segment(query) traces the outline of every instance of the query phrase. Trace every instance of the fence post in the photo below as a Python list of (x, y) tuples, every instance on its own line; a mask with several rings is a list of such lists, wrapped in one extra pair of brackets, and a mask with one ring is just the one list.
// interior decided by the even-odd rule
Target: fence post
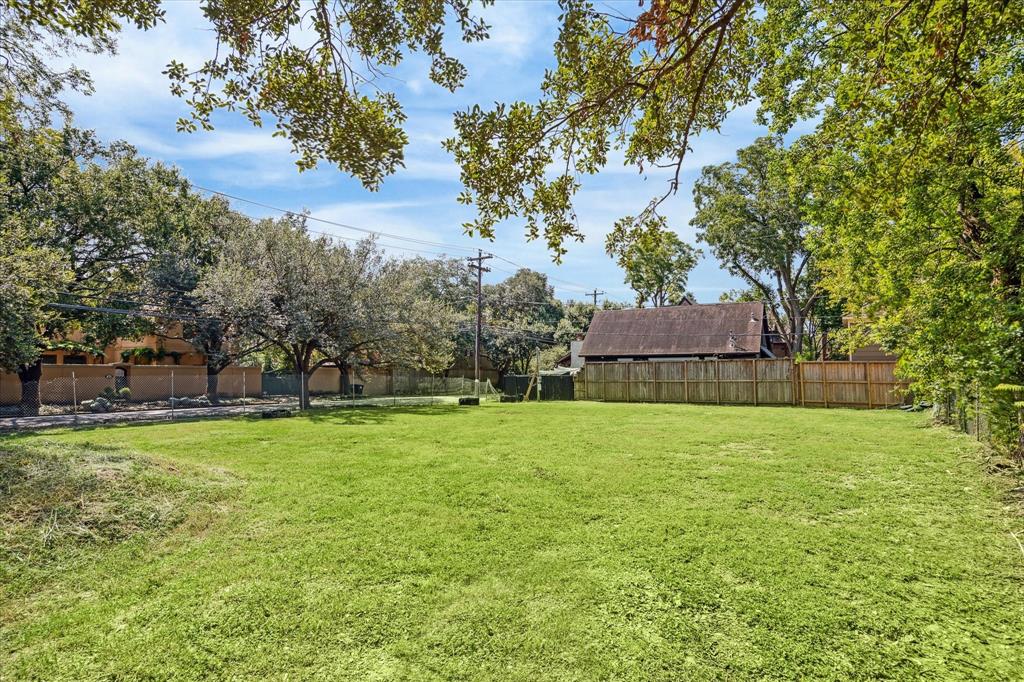
[(865, 377), (867, 389), (867, 399), (868, 409), (873, 409), (872, 389), (870, 365), (870, 362), (865, 362), (863, 366), (865, 371)]
[(820, 366), (821, 366), (822, 376), (823, 394), (824, 406), (826, 409), (829, 407), (828, 396), (828, 378), (827, 365), (825, 361), (821, 361)]
[(689, 403), (688, 374), (688, 365), (687, 361), (682, 361), (681, 366), (683, 375), (684, 389), (684, 403)]
[(242, 369), (242, 409), (243, 415), (246, 411), (246, 374), (244, 366)]
[(975, 419), (976, 439), (981, 442), (980, 422), (981, 424), (980, 415), (980, 385), (976, 383), (975, 410)]
[(659, 398), (658, 383), (658, 363), (655, 361), (649, 361), (648, 365), (651, 370), (653, 383), (654, 401), (656, 403), (660, 402)]
[(77, 395), (77, 387), (76, 376), (74, 371), (71, 372), (72, 383), (73, 405), (73, 412), (75, 415), (77, 421), (77, 410), (78, 406)]
[(800, 400), (801, 406), (806, 407), (804, 379), (802, 369), (803, 364), (793, 360), (795, 370), (797, 371), (799, 386)]
[(758, 406), (758, 383), (757, 362), (757, 358), (752, 359), (753, 381), (753, 402), (754, 406)]
[(431, 381), (430, 382), (430, 405), (434, 405), (434, 382), (433, 380), (434, 378), (432, 374), (430, 376)]
[(542, 396), (542, 380), (540, 370), (541, 353), (538, 345), (536, 352), (536, 388), (537, 402), (540, 403)]
[(720, 380), (719, 359), (716, 357), (714, 361), (715, 375), (716, 400), (716, 404), (721, 404), (720, 393)]
[(171, 370), (170, 377), (170, 398), (169, 400), (171, 408), (171, 419), (174, 419), (175, 406), (174, 389), (174, 372), (175, 371)]
[(630, 402), (630, 394), (631, 374), (630, 367), (632, 363), (630, 362), (625, 363), (626, 369), (626, 379), (625, 383), (626, 389), (626, 403)]

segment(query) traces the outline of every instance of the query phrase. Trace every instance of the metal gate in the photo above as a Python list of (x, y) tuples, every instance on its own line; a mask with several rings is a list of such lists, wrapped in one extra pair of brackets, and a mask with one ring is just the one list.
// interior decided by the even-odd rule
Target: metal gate
[[(571, 375), (541, 375), (541, 400), (574, 400), (574, 381)], [(533, 375), (505, 375), (501, 381), (501, 390), (505, 395), (521, 397), (525, 395)], [(530, 395), (530, 399), (536, 399), (536, 389), (534, 387)]]

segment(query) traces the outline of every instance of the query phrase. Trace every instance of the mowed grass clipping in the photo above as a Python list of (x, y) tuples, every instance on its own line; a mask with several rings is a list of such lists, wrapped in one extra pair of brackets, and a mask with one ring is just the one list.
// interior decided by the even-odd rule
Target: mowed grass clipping
[(265, 678), (282, 679), (570, 679), (1019, 678), (1024, 667), (1024, 558), (1010, 533), (1023, 529), (1004, 485), (984, 472), (973, 442), (927, 425), (922, 415), (847, 410), (580, 403), (345, 410), (283, 420), (226, 420), (95, 429), (18, 439), (20, 445), (52, 440), (166, 462), (234, 481), (222, 514), (199, 509), (203, 523), (184, 523), (144, 541), (106, 547), (92, 560), (38, 575), (33, 587), (8, 596), (0, 606), (0, 676), (9, 679)]

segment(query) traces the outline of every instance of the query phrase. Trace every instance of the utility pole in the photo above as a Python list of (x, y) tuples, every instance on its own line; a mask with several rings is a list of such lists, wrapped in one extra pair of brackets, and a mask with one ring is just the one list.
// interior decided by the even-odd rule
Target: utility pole
[(482, 328), (482, 273), (490, 271), (490, 268), (484, 267), (482, 262), (494, 256), (490, 254), (485, 255), (482, 250), (478, 249), (478, 257), (466, 257), (471, 270), (476, 270), (477, 280), (477, 291), (476, 322), (474, 352), (474, 362), (475, 394), (479, 397), (480, 363), (480, 348)]
[(541, 355), (540, 347), (538, 346), (536, 350), (536, 365), (535, 369), (536, 385), (536, 393), (538, 404), (541, 400), (542, 386), (542, 382), (540, 373)]
[(597, 298), (599, 295), (603, 295), (607, 292), (602, 291), (598, 291), (596, 288), (591, 292), (586, 293), (587, 296), (591, 296), (593, 299), (593, 304), (596, 310), (597, 306)]

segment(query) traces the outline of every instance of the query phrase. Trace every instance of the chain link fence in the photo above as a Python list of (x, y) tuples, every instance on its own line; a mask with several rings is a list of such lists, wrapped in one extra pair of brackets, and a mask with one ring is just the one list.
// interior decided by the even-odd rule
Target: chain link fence
[(986, 406), (977, 394), (964, 394), (948, 393), (945, 399), (933, 405), (933, 417), (941, 423), (953, 426), (959, 430), (974, 437), (979, 441), (990, 442), (993, 436), (992, 423), (992, 418)]
[(326, 407), (340, 405), (388, 405), (454, 402), (463, 397), (478, 397), (482, 400), (498, 399), (499, 393), (489, 381), (476, 382), (469, 377), (437, 375), (418, 370), (398, 369), (374, 373), (344, 375), (335, 368), (322, 368), (313, 373), (305, 386), (297, 373), (264, 373), (262, 379), (263, 397), (288, 398), (298, 402), (306, 392), (311, 407)]
[(257, 368), (230, 368), (212, 381), (202, 367), (139, 366), (126, 369), (92, 365), (77, 370), (67, 366), (46, 366), (39, 381), (22, 382), (16, 374), (0, 373), (0, 418), (118, 413), (219, 407), (274, 406), (296, 409), (307, 390), (310, 407), (374, 405), (429, 404), (458, 401), (460, 397), (479, 396), (482, 400), (497, 399), (498, 393), (489, 381), (477, 384), (472, 378), (440, 376), (413, 370), (395, 370), (383, 375), (361, 377), (357, 374), (350, 380), (343, 380), (335, 367), (333, 377), (328, 373), (315, 372), (306, 384), (294, 373), (260, 373)]
[(933, 417), (939, 422), (950, 425), (982, 442), (989, 444), (999, 453), (1009, 456), (1020, 464), (1024, 464), (1024, 411), (1014, 405), (1015, 398), (1010, 396), (986, 395), (982, 392), (970, 391), (966, 392), (950, 392), (942, 399), (932, 405)]
[(245, 405), (263, 401), (258, 385), (255, 396), (248, 388), (246, 374), (240, 373), (225, 390), (210, 392), (205, 372), (169, 370), (159, 372), (151, 372), (138, 376), (121, 375), (113, 372), (105, 373), (71, 371), (50, 377), (44, 376), (38, 381), (22, 382), (17, 375), (0, 374), (0, 417), (19, 417), (157, 410), (166, 410), (223, 405)]

